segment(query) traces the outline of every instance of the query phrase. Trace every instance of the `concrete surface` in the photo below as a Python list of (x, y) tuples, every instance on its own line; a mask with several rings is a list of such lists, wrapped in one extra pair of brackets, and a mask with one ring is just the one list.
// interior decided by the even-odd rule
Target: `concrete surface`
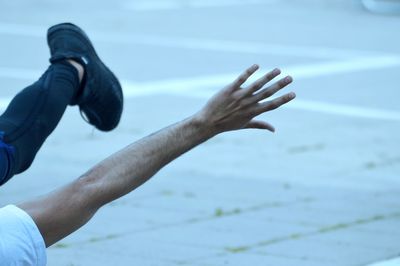
[(201, 107), (209, 96), (252, 63), (259, 63), (265, 71), (277, 66), (294, 76), (295, 82), (291, 87), (298, 95), (298, 99), (286, 107), (262, 117), (276, 126), (276, 134), (257, 131), (244, 131), (220, 135), (180, 158), (164, 169), (152, 180), (129, 195), (106, 206), (82, 229), (48, 249), (48, 265), (70, 266), (85, 265), (254, 265), (288, 266), (295, 265), (332, 265), (351, 266), (366, 265), (400, 256), (400, 108), (399, 104), (400, 42), (400, 17), (369, 14), (353, 1), (302, 1), (294, 0), (222, 1), (128, 1), (0, 0), (0, 85), (0, 107), (4, 109), (11, 97), (22, 88), (34, 81), (47, 66), (48, 51), (45, 40), (46, 27), (59, 22), (71, 21), (82, 26), (93, 39), (100, 54), (122, 80), (126, 96), (126, 107), (120, 127), (108, 135), (94, 130), (82, 121), (76, 108), (70, 108), (57, 129), (48, 139), (31, 168), (0, 189), (0, 205), (19, 202), (47, 192), (77, 177), (102, 158), (151, 132), (190, 115)]

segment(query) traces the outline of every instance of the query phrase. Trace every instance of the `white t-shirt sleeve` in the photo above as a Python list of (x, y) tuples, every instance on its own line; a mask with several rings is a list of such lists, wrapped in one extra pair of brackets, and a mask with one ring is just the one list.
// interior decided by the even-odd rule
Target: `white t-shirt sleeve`
[(17, 266), (45, 266), (47, 262), (46, 248), (44, 240), (32, 218), (24, 211), (13, 205), (9, 205), (3, 208), (0, 208), (0, 265)]

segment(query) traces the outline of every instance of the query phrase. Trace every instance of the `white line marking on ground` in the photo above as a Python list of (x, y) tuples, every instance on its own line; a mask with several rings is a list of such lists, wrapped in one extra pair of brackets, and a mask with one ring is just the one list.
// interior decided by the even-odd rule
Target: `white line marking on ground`
[(128, 36), (125, 34), (116, 34), (110, 39), (110, 35), (100, 34), (100, 33), (95, 36), (98, 40), (112, 42), (119, 44), (123, 43), (130, 44), (149, 45), (183, 49), (208, 51), (215, 52), (238, 53), (279, 56), (296, 57), (303, 57), (319, 59), (341, 59), (353, 57), (359, 57), (374, 54), (378, 54), (373, 52), (366, 52), (342, 49), (320, 47), (288, 45), (281, 45), (269, 43), (222, 40), (208, 39), (203, 39), (184, 37), (172, 37), (145, 35), (134, 35)]
[(368, 266), (400, 266), (400, 258), (397, 258), (393, 259), (385, 261), (375, 263), (367, 265)]
[(400, 111), (396, 111), (377, 109), (374, 108), (358, 107), (350, 105), (339, 104), (335, 104), (323, 102), (304, 100), (298, 99), (287, 105), (288, 108), (302, 110), (313, 111), (321, 113), (331, 114), (344, 116), (351, 117), (366, 118), (371, 119), (386, 120), (395, 121), (400, 121)]
[(325, 62), (306, 65), (301, 65), (285, 68), (282, 69), (288, 74), (292, 75), (296, 78), (312, 78), (316, 77), (337, 74), (341, 74), (369, 70), (379, 69), (392, 67), (396, 67), (400, 65), (400, 57), (392, 56), (378, 56), (374, 57), (368, 57), (360, 58), (338, 61), (331, 61)]
[[(125, 87), (124, 89), (127, 96), (134, 96), (161, 93), (185, 93), (189, 96), (194, 94), (197, 90), (202, 91), (212, 88), (214, 89), (224, 86), (236, 78), (239, 73), (232, 73), (228, 74), (210, 75), (205, 76), (185, 78), (179, 78), (156, 81), (138, 83), (136, 82), (125, 82)], [(289, 74), (293, 76), (295, 80), (310, 78), (314, 78), (322, 76), (337, 74), (349, 73), (358, 71), (378, 69), (397, 66), (400, 66), (400, 58), (392, 57), (373, 57), (369, 58), (364, 58), (349, 60), (291, 66), (281, 68), (283, 71), (282, 75)], [(260, 77), (263, 71), (259, 71), (254, 75), (253, 79)]]
[[(128, 98), (138, 96), (164, 94), (168, 94), (195, 97), (208, 98), (219, 88), (226, 85), (237, 77), (238, 73), (215, 75), (199, 77), (170, 79), (157, 81), (145, 82), (135, 82), (124, 80), (121, 82), (123, 86), (125, 97)], [(392, 57), (372, 57), (370, 58), (362, 58), (350, 60), (321, 63), (305, 65), (291, 66), (283, 69), (285, 73), (289, 73), (296, 79), (312, 78), (327, 75), (346, 73), (357, 71), (375, 69), (396, 66), (400, 65), (400, 58)], [(289, 108), (298, 109), (326, 113), (354, 117), (400, 121), (400, 112), (396, 111), (384, 110), (346, 105), (297, 99), (297, 100), (287, 106)], [(33, 70), (9, 68), (0, 68), (0, 76), (22, 79), (28, 79), (35, 80), (40, 74), (40, 72)], [(0, 99), (0, 108), (4, 109), (7, 105), (10, 99)], [(254, 78), (258, 77), (264, 72), (260, 71)]]
[[(354, 106), (352, 105), (338, 104), (316, 101), (297, 99), (284, 107), (287, 108), (299, 110), (303, 110), (349, 117), (363, 118), (392, 121), (400, 121), (400, 111), (385, 110), (381, 109)], [(165, 94), (196, 98), (207, 99), (211, 97), (216, 91), (211, 89), (187, 90), (179, 86), (170, 90), (158, 90), (158, 94)], [(145, 93), (142, 91), (137, 90), (138, 86), (142, 88), (139, 84), (124, 83), (125, 88), (129, 89), (128, 97), (151, 95), (156, 92), (153, 88), (149, 87), (150, 93)], [(138, 93), (134, 93), (135, 90)]]
[[(285, 67), (282, 68), (283, 71), (282, 76), (288, 74), (292, 75), (295, 80), (310, 78), (314, 78), (322, 76), (347, 73), (360, 71), (386, 68), (391, 67), (395, 67), (400, 65), (400, 57), (379, 56), (379, 57), (356, 58), (356, 59), (297, 65)], [(204, 76), (185, 78), (175, 78), (156, 81), (142, 82), (124, 81), (124, 87), (125, 93), (128, 97), (133, 96), (172, 92), (186, 91), (190, 94), (197, 89), (205, 89), (210, 87), (217, 88), (227, 84), (236, 78), (239, 73), (231, 73), (227, 74), (209, 75)], [(42, 73), (41, 71), (18, 68), (12, 68), (0, 67), (0, 77), (31, 80), (36, 80)], [(255, 74), (253, 78), (258, 78), (264, 72), (260, 70)]]
[(279, 2), (276, 0), (245, 0), (247, 1), (239, 0), (218, 0), (220, 1), (212, 0), (187, 0), (181, 1), (173, 0), (151, 1), (135, 1), (134, 2), (130, 1), (123, 4), (123, 7), (129, 10), (136, 11), (149, 11), (168, 10), (189, 9), (198, 8), (219, 7), (240, 6), (245, 5), (247, 6), (257, 4), (273, 4)]
[[(227, 84), (236, 78), (238, 73), (229, 74), (192, 78), (163, 80), (154, 82), (134, 83), (127, 81), (124, 82), (124, 91), (127, 97), (132, 97), (140, 95), (150, 95), (162, 93), (193, 97), (209, 98), (216, 90)], [(400, 65), (400, 58), (388, 57), (375, 57), (373, 58), (364, 58), (345, 61), (333, 62), (295, 66), (284, 68), (284, 73), (290, 73), (295, 79), (310, 78), (326, 75), (345, 73), (370, 69), (376, 69)], [(371, 108), (358, 107), (347, 105), (329, 103), (297, 99), (297, 100), (287, 106), (288, 108), (312, 111), (351, 117), (365, 118), (396, 121), (400, 121), (400, 111), (383, 110)], [(260, 71), (258, 77), (261, 75), (262, 71)]]
[[(102, 32), (90, 31), (90, 36), (96, 41), (100, 41), (108, 43), (146, 45), (174, 48), (222, 52), (243, 53), (263, 55), (278, 55), (296, 57), (303, 57), (321, 59), (344, 59), (354, 57), (377, 56), (379, 52), (353, 50), (349, 49), (340, 49), (312, 46), (281, 45), (259, 42), (250, 42), (194, 38), (184, 37), (171, 37), (151, 35), (143, 35), (112, 32)], [(25, 25), (4, 23), (0, 23), (0, 34), (33, 37), (45, 38), (47, 28), (40, 26)], [(394, 55), (380, 53), (379, 55), (392, 56)]]
[[(125, 97), (128, 98), (142, 95), (147, 95), (168, 94), (195, 97), (208, 98), (218, 89), (227, 84), (236, 78), (238, 73), (215, 75), (199, 77), (170, 79), (157, 81), (145, 82), (135, 82), (122, 80)], [(400, 65), (400, 58), (383, 56), (381, 57), (359, 58), (355, 59), (305, 65), (291, 66), (283, 68), (284, 73), (290, 73), (295, 79), (314, 78), (319, 76), (336, 74), (398, 66)], [(346, 105), (296, 99), (297, 100), (287, 106), (289, 108), (354, 117), (396, 121), (400, 121), (400, 112), (396, 111), (384, 110)], [(34, 80), (40, 76), (40, 72), (32, 70), (9, 68), (0, 68), (0, 76), (21, 79), (27, 79)], [(3, 109), (7, 106), (9, 99), (0, 99), (0, 108)], [(258, 77), (264, 72), (260, 71), (254, 78)]]

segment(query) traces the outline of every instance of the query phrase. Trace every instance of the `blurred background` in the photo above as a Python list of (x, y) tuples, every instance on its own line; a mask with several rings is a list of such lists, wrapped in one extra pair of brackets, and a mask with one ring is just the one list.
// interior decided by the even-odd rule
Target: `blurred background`
[(121, 79), (125, 95), (125, 109), (121, 125), (113, 133), (104, 134), (88, 126), (81, 118), (76, 107), (68, 109), (59, 126), (47, 141), (30, 169), (0, 188), (0, 205), (15, 203), (49, 192), (77, 177), (97, 162), (128, 144), (160, 128), (189, 116), (201, 108), (209, 96), (232, 80), (244, 69), (254, 63), (261, 64), (259, 75), (276, 67), (293, 76), (295, 81), (287, 90), (294, 90), (299, 98), (281, 109), (261, 116), (276, 127), (277, 133), (251, 130), (220, 135), (180, 158), (164, 169), (152, 180), (131, 194), (105, 207), (82, 229), (48, 249), (48, 265), (270, 265), (275, 266), (308, 265), (393, 265), (400, 254), (400, 107), (399, 103), (400, 73), (400, 2), (396, 0), (154, 0), (77, 1), (73, 0), (0, 0), (0, 107), (3, 111), (14, 94), (37, 79), (47, 67), (49, 54), (46, 42), (46, 30), (51, 25), (67, 21), (75, 23), (87, 31), (102, 58)]

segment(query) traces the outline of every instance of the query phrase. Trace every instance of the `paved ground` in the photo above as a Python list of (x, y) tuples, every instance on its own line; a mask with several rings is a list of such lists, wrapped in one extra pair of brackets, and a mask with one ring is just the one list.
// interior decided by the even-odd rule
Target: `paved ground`
[(219, 265), (268, 265), (275, 266), (308, 265), (366, 265), (400, 255), (400, 108), (399, 104), (400, 42), (399, 35), (400, 17), (376, 15), (365, 12), (355, 2), (335, 0), (327, 1), (298, 0), (206, 1), (130, 1), (0, 0), (0, 84), (0, 107), (4, 108), (12, 95), (35, 79), (47, 66), (48, 53), (44, 37), (47, 26), (62, 21), (72, 21), (87, 29), (104, 58), (122, 79), (127, 98), (124, 116), (120, 127), (112, 133), (104, 134), (90, 128), (81, 120), (76, 108), (68, 110), (63, 121), (44, 146), (31, 169), (0, 189), (0, 205), (22, 201), (47, 192), (73, 179), (107, 155), (159, 128), (190, 115), (203, 105), (207, 97), (252, 63), (259, 63), (265, 71), (278, 65), (297, 80), (291, 88), (298, 93), (298, 99), (290, 105), (264, 117), (276, 126), (277, 134), (254, 131), (245, 131), (221, 135), (179, 159), (160, 172), (155, 178), (133, 193), (103, 208), (87, 226), (48, 250), (49, 265), (191, 265), (196, 266)]

